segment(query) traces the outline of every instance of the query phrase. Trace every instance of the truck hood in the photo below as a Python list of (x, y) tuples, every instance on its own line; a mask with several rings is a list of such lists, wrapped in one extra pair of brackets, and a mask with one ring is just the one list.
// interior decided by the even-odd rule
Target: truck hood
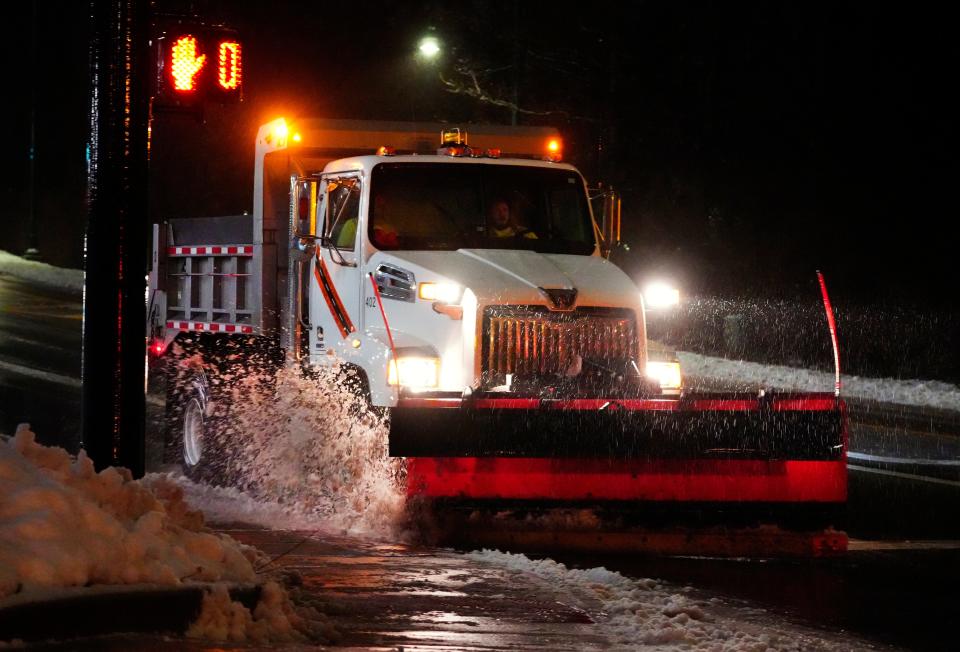
[(414, 270), (418, 281), (431, 281), (430, 273), (458, 283), (472, 291), (481, 303), (510, 303), (547, 304), (547, 298), (541, 289), (548, 290), (556, 289), (577, 290), (576, 305), (639, 307), (639, 293), (635, 285), (619, 268), (600, 257), (540, 253), (521, 250), (462, 249), (455, 251), (437, 251), (389, 252), (389, 257), (423, 270)]

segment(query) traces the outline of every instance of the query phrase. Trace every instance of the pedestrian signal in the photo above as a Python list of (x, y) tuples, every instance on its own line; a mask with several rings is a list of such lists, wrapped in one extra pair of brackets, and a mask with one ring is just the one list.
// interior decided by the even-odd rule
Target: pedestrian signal
[(198, 47), (197, 38), (192, 35), (184, 35), (175, 40), (170, 49), (170, 72), (173, 83), (173, 89), (179, 92), (183, 91), (192, 92), (196, 90), (198, 86), (197, 79), (206, 62), (206, 56), (198, 53)]
[(235, 31), (221, 27), (209, 27), (195, 24), (189, 25), (179, 23), (166, 27), (154, 40), (157, 75), (155, 93), (155, 107), (195, 107), (204, 102), (233, 103), (242, 100), (243, 79), (242, 72), (242, 46)]

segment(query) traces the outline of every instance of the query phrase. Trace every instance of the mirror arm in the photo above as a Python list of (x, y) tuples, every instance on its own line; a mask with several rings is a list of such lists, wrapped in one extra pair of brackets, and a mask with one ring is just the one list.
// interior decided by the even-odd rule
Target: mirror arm
[(328, 236), (322, 236), (319, 238), (321, 246), (325, 247), (329, 250), (332, 261), (341, 266), (348, 267), (357, 267), (357, 263), (347, 261), (343, 256), (338, 247), (336, 247)]

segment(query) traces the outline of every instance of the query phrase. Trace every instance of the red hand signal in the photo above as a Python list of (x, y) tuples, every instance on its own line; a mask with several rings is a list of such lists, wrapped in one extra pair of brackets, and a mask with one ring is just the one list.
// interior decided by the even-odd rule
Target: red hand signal
[(175, 41), (171, 50), (171, 72), (174, 79), (174, 89), (180, 91), (191, 91), (196, 89), (196, 77), (205, 64), (206, 55), (197, 55), (197, 39), (191, 35), (185, 35)]

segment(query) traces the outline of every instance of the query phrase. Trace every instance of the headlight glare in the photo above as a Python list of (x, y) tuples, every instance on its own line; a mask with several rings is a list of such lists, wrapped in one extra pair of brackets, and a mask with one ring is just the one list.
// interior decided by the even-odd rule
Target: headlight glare
[(646, 367), (646, 373), (647, 377), (659, 383), (662, 390), (677, 390), (682, 388), (682, 376), (679, 362), (652, 361), (648, 361)]
[(400, 357), (399, 362), (391, 360), (388, 367), (388, 384), (392, 386), (400, 386), (414, 390), (428, 389), (437, 387), (439, 374), (439, 359), (430, 357)]
[(655, 309), (672, 307), (678, 305), (680, 300), (680, 294), (677, 288), (665, 282), (654, 282), (647, 285), (643, 291), (643, 297), (647, 308)]
[(431, 301), (439, 301), (447, 303), (454, 303), (458, 301), (460, 297), (461, 290), (460, 286), (454, 283), (443, 283), (425, 282), (419, 284), (419, 297), (424, 300)]

